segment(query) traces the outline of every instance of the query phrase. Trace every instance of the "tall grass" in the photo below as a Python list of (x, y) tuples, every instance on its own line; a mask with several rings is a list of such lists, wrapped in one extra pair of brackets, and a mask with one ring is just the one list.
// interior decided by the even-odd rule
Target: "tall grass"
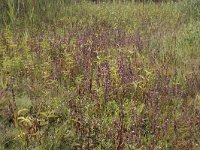
[(183, 0), (182, 4), (181, 8), (180, 6), (182, 12), (185, 16), (187, 19), (192, 19), (199, 20), (200, 14), (200, 1), (198, 0)]
[[(1, 24), (11, 24), (15, 23), (15, 25), (19, 23), (24, 23), (32, 24), (33, 22), (36, 23), (42, 21), (49, 21), (53, 20), (58, 16), (56, 15), (61, 15), (61, 11), (62, 13), (65, 6), (72, 4), (70, 3), (76, 3), (76, 1), (66, 0), (61, 0), (57, 1), (51, 0), (42, 0), (38, 1), (32, 0), (2, 0), (1, 5), (0, 3), (1, 13)], [(18, 18), (17, 20), (13, 20), (16, 18)]]

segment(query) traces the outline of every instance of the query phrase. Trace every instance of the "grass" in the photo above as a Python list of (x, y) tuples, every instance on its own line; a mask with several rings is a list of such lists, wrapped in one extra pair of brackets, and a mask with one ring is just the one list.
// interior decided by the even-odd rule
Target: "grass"
[(17, 9), (10, 0), (7, 9), (3, 14), (0, 27), (0, 131), (0, 149), (111, 149), (188, 149), (197, 150), (200, 146), (200, 93), (200, 51), (199, 20), (187, 13), (182, 12), (183, 3), (103, 3), (97, 4), (85, 2), (70, 5), (63, 0), (59, 3), (53, 1), (48, 3), (44, 0), (40, 5), (28, 5), (33, 8), (28, 10), (28, 15), (24, 16), (24, 8), (15, 15)]

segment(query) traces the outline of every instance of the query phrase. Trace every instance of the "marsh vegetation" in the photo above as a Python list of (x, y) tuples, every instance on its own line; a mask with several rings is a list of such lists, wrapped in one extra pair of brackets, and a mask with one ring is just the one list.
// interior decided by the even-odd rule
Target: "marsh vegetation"
[(102, 2), (96, 3), (87, 1), (45, 0), (36, 1), (16, 0), (1, 0), (0, 7), (0, 149), (11, 150), (27, 149), (42, 150), (80, 149), (113, 150), (131, 149), (168, 150), (198, 150), (200, 146), (200, 21), (200, 4), (198, 0), (194, 0), (156, 2), (138, 2), (124, 1)]

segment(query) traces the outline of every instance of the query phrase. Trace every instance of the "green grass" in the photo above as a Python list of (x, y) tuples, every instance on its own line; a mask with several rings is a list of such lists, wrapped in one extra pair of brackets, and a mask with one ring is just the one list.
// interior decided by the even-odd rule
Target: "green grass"
[(200, 121), (200, 35), (200, 22), (193, 14), (181, 11), (185, 2), (173, 3), (103, 3), (97, 4), (86, 2), (75, 4), (70, 4), (63, 0), (59, 3), (55, 1), (41, 1), (34, 5), (30, 2), (20, 6), (20, 10), (16, 9), (11, 0), (2, 4), (0, 8), (4, 8), (0, 25), (0, 149), (88, 149), (139, 149), (188, 149), (197, 150), (200, 145)]

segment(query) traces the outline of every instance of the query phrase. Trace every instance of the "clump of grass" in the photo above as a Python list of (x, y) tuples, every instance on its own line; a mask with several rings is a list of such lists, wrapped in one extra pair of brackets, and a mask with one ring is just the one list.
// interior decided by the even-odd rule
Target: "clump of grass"
[(193, 19), (198, 20), (200, 16), (200, 1), (198, 0), (185, 0), (182, 2), (182, 6), (180, 7), (183, 14), (188, 19)]

